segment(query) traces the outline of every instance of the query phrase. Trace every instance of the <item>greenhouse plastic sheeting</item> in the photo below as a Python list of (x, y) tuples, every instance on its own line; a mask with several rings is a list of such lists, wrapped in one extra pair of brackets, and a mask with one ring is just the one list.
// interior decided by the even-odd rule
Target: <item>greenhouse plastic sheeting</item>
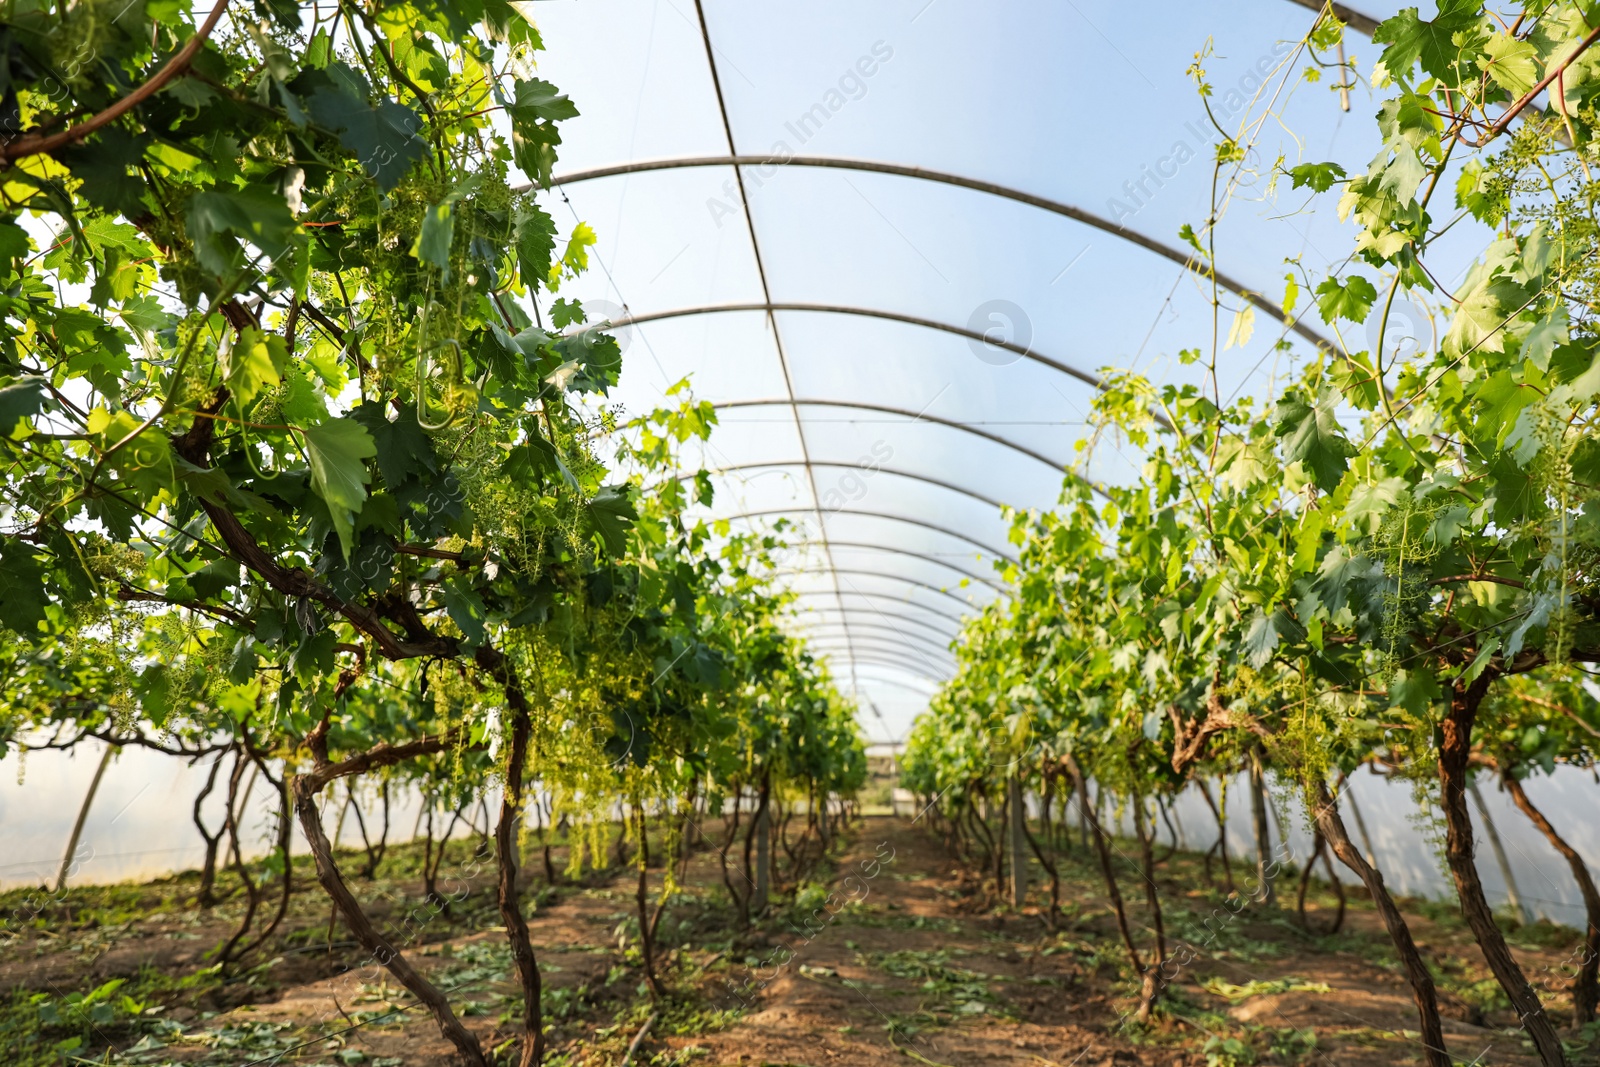
[[(1112, 2), (1017, 5), (942, 0), (784, 5), (678, 0), (537, 5), (547, 51), (541, 68), (582, 110), (566, 127), (556, 187), (541, 196), (564, 229), (583, 219), (596, 229), (599, 266), (559, 295), (581, 299), (592, 320), (619, 322), (626, 367), (614, 399), (635, 413), (658, 405), (669, 385), (689, 375), (695, 396), (719, 404), (720, 426), (705, 449), (686, 458), (713, 472), (718, 495), (708, 514), (740, 524), (791, 520), (802, 543), (787, 570), (802, 595), (795, 625), (825, 651), (843, 688), (859, 696), (872, 737), (900, 737), (952, 660), (942, 649), (963, 614), (1004, 592), (993, 562), (1013, 552), (1002, 507), (1049, 508), (1068, 469), (1099, 484), (1127, 480), (1142, 460), (1130, 443), (1104, 435), (1080, 454), (1098, 369), (1133, 368), (1159, 382), (1198, 382), (1203, 369), (1180, 361), (1182, 349), (1211, 343), (1209, 285), (1186, 266), (1180, 227), (1205, 222), (1217, 134), (1188, 69), (1201, 52), (1215, 121), (1235, 133), (1255, 95), (1254, 180), (1235, 194), (1217, 236), (1218, 273), (1258, 303), (1256, 331), (1218, 367), (1222, 395), (1261, 395), (1309, 354), (1324, 325), (1312, 316), (1288, 330), (1276, 314), (1293, 258), (1317, 272), (1346, 259), (1356, 235), (1337, 218), (1336, 195), (1291, 190), (1275, 160), (1365, 162), (1377, 149), (1368, 88), (1354, 85), (1347, 114), (1331, 78), (1266, 93), (1260, 86), (1317, 16), (1292, 0), (1146, 5), (1136, 17)], [(1466, 263), (1483, 237), (1463, 224), (1434, 245), (1438, 261)], [(1433, 326), (1421, 309), (1397, 308), (1396, 322), (1426, 342)], [(1366, 71), (1371, 43), (1350, 31), (1347, 48)], [(1382, 19), (1398, 6), (1370, 4), (1361, 13)]]
[[(73, 885), (143, 879), (199, 866), (205, 850), (187, 819), (172, 819), (173, 810), (186, 810), (207, 776), (204, 763), (175, 769), (162, 753), (128, 747), (111, 763), (70, 867)], [(8, 854), (0, 865), (0, 889), (53, 883), (80, 799), (102, 752), (97, 743), (79, 752), (50, 751), (29, 755), (24, 781), (20, 781), (15, 753), (0, 761), (0, 823), (11, 828)], [(1408, 783), (1361, 771), (1352, 777), (1348, 795), (1364, 812), (1377, 862), (1394, 892), (1450, 899), (1454, 894), (1437, 846), (1437, 811), (1420, 812)], [(1483, 794), (1515, 870), (1522, 898), (1532, 914), (1577, 927), (1583, 920), (1582, 900), (1565, 862), (1499, 790), (1485, 788)], [(1587, 856), (1600, 850), (1600, 822), (1583, 817), (1594, 782), (1585, 770), (1560, 766), (1554, 775), (1531, 778), (1526, 786), (1534, 802), (1549, 813), (1570, 842)], [(1174, 808), (1179, 845), (1203, 849), (1217, 838), (1213, 813), (1194, 789), (1179, 795)], [(258, 785), (242, 819), (246, 855), (263, 855), (270, 849), (277, 799)], [(1274, 790), (1274, 841), (1281, 826), (1295, 857), (1309, 856), (1312, 845), (1299, 804), (1290, 791)], [(1243, 877), (1253, 845), (1248, 804), (1233, 801), (1228, 810), (1229, 848), (1236, 876)], [(421, 807), (414, 792), (396, 788), (391, 794), (391, 841), (410, 840)], [(1480, 825), (1478, 845), (1485, 888), (1497, 906), (1507, 901), (1505, 886)], [(358, 794), (373, 834), (382, 822), (374, 796)], [(361, 846), (354, 817), (343, 821), (340, 842), (349, 848)], [(215, 825), (221, 814), (220, 792), (205, 807), (206, 818)], [(1234, 798), (1247, 796), (1243, 777), (1229, 784)], [(1335, 875), (1351, 885), (1350, 872), (1335, 864)], [(296, 854), (303, 854), (304, 842), (295, 834), (291, 844)], [(341, 825), (330, 805), (329, 833)], [(873, 672), (868, 653), (862, 685)], [(1171, 841), (1163, 826), (1159, 839)], [(1131, 821), (1122, 828), (1132, 836)]]

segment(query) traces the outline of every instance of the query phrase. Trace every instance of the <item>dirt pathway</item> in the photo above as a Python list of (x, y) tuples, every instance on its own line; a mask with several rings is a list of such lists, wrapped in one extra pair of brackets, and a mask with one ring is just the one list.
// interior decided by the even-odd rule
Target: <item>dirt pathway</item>
[[(1198, 950), (1169, 992), (1170, 1015), (1148, 1031), (1127, 1020), (1136, 984), (1126, 970), (1101, 889), (1086, 870), (1065, 861), (1063, 896), (1073, 917), (1051, 936), (1034, 906), (1019, 915), (992, 915), (980, 906), (968, 874), (954, 864), (931, 835), (904, 820), (868, 819), (858, 828), (829, 888), (834, 896), (773, 927), (772, 945), (730, 965), (728, 1002), (749, 1004), (743, 1017), (727, 1031), (671, 1043), (674, 1049), (705, 1049), (705, 1063), (864, 1067), (906, 1063), (1104, 1066), (1119, 1063), (1240, 1067), (1248, 1063), (1386, 1066), (1421, 1061), (1414, 1010), (1381, 928), (1368, 908), (1352, 902), (1345, 932), (1335, 938), (1309, 936), (1283, 912), (1218, 911), (1208, 887), (1183, 883), (1188, 871), (1165, 868), (1162, 889), (1170, 941), (1186, 940)], [(1453, 1018), (1445, 1023), (1450, 1052), (1466, 1063), (1534, 1064), (1508, 1014), (1493, 1027)], [(1440, 966), (1465, 949), (1419, 918), (1418, 933)], [(1129, 898), (1136, 896), (1138, 872), (1130, 866), (1119, 873)], [(1327, 923), (1333, 909), (1312, 907), (1313, 921)], [(1043, 872), (1033, 867), (1037, 903)]]
[[(1227, 905), (1193, 857), (1175, 856), (1158, 869), (1169, 943), (1193, 947), (1153, 1027), (1129, 1022), (1135, 987), (1089, 854), (1062, 844), (1063, 916), (1056, 933), (1045, 929), (1043, 871), (1035, 862), (1030, 903), (1021, 913), (994, 908), (992, 898), (925, 827), (904, 819), (868, 818), (855, 825), (819, 882), (804, 884), (750, 931), (740, 931), (727, 902), (718, 852), (697, 853), (662, 925), (670, 999), (653, 1003), (641, 978), (632, 871), (530, 890), (532, 935), (544, 973), (553, 1067), (617, 1067), (635, 1035), (652, 1020), (632, 1062), (643, 1067), (885, 1067), (889, 1064), (1208, 1067), (1377, 1067), (1420, 1062), (1414, 1011), (1391, 949), (1369, 906), (1352, 899), (1342, 933), (1308, 933), (1292, 914), (1293, 886), (1279, 886), (1290, 906)], [(442, 1067), (453, 1062), (449, 1047), (393, 980), (347, 944), (328, 945), (326, 904), (307, 892), (288, 948), (228, 988), (232, 1008), (210, 1012), (177, 1007), (138, 1041), (119, 1040), (113, 1063)], [(488, 1049), (506, 1049), (516, 1036), (518, 995), (487, 879), (473, 874), (459, 888), (472, 890), (453, 917), (433, 922), (401, 881), (377, 884), (371, 906), (390, 926), (412, 929), (407, 953), (441, 988)], [(112, 973), (149, 976), (154, 965), (178, 988), (217, 933), (191, 910), (173, 908), (65, 942), (2, 961), (0, 976), (14, 985), (89, 988)], [(1432, 919), (1411, 914), (1418, 941), (1439, 979), (1450, 1051), (1464, 1063), (1530, 1065), (1534, 1062), (1465, 931), (1436, 908)], [(1140, 899), (1138, 869), (1124, 861), (1118, 871), (1141, 945), (1153, 940)], [(1564, 948), (1516, 942), (1529, 975), (1559, 975)], [(1326, 888), (1312, 892), (1311, 922), (1325, 930), (1334, 904)], [(1595, 1064), (1595, 1049), (1577, 1043), (1575, 1064)]]

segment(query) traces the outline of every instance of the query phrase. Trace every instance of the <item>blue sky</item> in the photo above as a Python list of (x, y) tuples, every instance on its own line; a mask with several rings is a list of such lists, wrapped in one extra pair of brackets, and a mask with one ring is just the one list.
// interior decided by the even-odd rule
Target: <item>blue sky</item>
[[(1304, 82), (1305, 54), (1263, 89), (1315, 16), (1290, 0), (1128, 5), (1108, 2), (994, 3), (942, 0), (778, 5), (706, 0), (704, 10), (734, 143), (739, 153), (846, 157), (920, 167), (996, 183), (1112, 218), (1125, 229), (1176, 246), (1181, 225), (1203, 223), (1210, 197), (1214, 133), (1187, 69), (1203, 49), (1214, 114), (1230, 132), (1254, 113), (1253, 179), (1236, 190), (1218, 235), (1220, 269), (1277, 303), (1293, 256), (1315, 276), (1345, 263), (1355, 234), (1336, 218), (1337, 189), (1316, 199), (1272, 179), (1276, 166), (1335, 159), (1356, 172), (1377, 152), (1376, 95), (1360, 83), (1344, 113), (1331, 79)], [(777, 338), (760, 310), (669, 318), (628, 328), (621, 400), (631, 411), (654, 407), (668, 384), (689, 373), (697, 396), (720, 402), (781, 401), (727, 409), (702, 462), (719, 471), (717, 516), (791, 509), (815, 543), (795, 561), (795, 587), (808, 591), (799, 623), (831, 651), (837, 677), (883, 713), (865, 723), (874, 738), (901, 734), (948, 663), (888, 616), (914, 616), (924, 632), (954, 632), (952, 617), (996, 594), (953, 569), (989, 571), (973, 541), (1004, 550), (1006, 524), (995, 504), (1049, 507), (1083, 433), (1092, 387), (1054, 369), (930, 329), (855, 315), (778, 311)], [(1044, 357), (1085, 370), (1131, 366), (1159, 381), (1198, 381), (1176, 354), (1211, 340), (1210, 302), (1192, 273), (1118, 235), (1003, 197), (895, 175), (787, 166), (743, 169), (750, 212), (773, 302), (856, 306), (1004, 334)], [(547, 47), (539, 67), (583, 112), (565, 125), (560, 175), (642, 160), (729, 154), (694, 0), (588, 0), (532, 6)], [(763, 302), (762, 286), (732, 167), (706, 166), (579, 181), (544, 198), (562, 227), (585, 219), (599, 234), (596, 269), (563, 291), (608, 315)], [(1310, 350), (1273, 351), (1283, 325), (1260, 314), (1252, 341), (1222, 355), (1222, 392), (1266, 397)], [(1459, 277), (1484, 236), (1462, 225), (1431, 253), (1442, 278)], [(1130, 478), (1140, 459), (1123, 443), (1103, 441), (1088, 459), (1088, 474), (1105, 482)], [(1379, 50), (1352, 32), (1346, 46), (1365, 76)], [(1380, 18), (1399, 5), (1366, 4)]]

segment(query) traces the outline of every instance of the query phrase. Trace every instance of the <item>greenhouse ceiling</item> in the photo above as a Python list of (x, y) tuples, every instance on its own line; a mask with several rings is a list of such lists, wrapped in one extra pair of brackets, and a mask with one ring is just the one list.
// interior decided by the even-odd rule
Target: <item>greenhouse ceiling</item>
[[(1327, 327), (1313, 316), (1284, 325), (1285, 278), (1296, 260), (1319, 272), (1348, 257), (1354, 232), (1337, 218), (1337, 190), (1317, 196), (1275, 180), (1283, 166), (1327, 159), (1362, 164), (1378, 150), (1366, 81), (1305, 77), (1314, 60), (1297, 48), (1321, 5), (1290, 0), (1128, 7), (1102, 0), (1000, 5), (959, 0), (773, 5), (711, 0), (595, 0), (535, 8), (547, 49), (540, 67), (582, 110), (565, 126), (560, 168), (545, 203), (564, 228), (580, 218), (596, 229), (598, 266), (563, 294), (616, 325), (626, 369), (613, 399), (633, 411), (649, 410), (686, 374), (697, 397), (715, 403), (720, 425), (698, 461), (715, 474), (716, 500), (706, 513), (741, 525), (789, 519), (802, 542), (792, 565), (798, 626), (860, 702), (869, 736), (898, 738), (952, 666), (948, 646), (965, 614), (1006, 591), (997, 563), (1012, 556), (1004, 507), (1049, 508), (1069, 475), (1104, 484), (1127, 479), (1141, 461), (1127, 441), (1103, 435), (1080, 451), (1101, 369), (1134, 370), (1158, 382), (1199, 381), (1180, 351), (1212, 341), (1210, 290), (1179, 231), (1206, 221), (1219, 126), (1251, 143), (1250, 178), (1232, 198), (1215, 240), (1224, 329), (1249, 302), (1256, 326), (1218, 368), (1222, 395), (1259, 395), (1315, 351)], [(1342, 8), (1349, 57), (1364, 76), (1377, 56), (1362, 32), (1399, 5)], [(1433, 325), (1426, 307), (1396, 311), (1425, 344)], [(1203, 101), (1189, 70), (1199, 54), (1212, 95)], [(1482, 234), (1446, 235), (1470, 249)]]

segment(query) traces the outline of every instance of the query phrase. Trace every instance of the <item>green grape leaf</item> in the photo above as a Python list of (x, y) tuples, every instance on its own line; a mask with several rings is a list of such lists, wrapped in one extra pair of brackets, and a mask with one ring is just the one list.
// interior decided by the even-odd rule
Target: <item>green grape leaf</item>
[[(1309, 572), (1315, 569), (1316, 553), (1322, 542), (1322, 536), (1327, 527), (1327, 521), (1322, 512), (1315, 509), (1307, 509), (1303, 514), (1298, 524), (1294, 535), (1293, 566), (1298, 571)], [(1308, 617), (1308, 613), (1302, 612), (1301, 617)]]
[(46, 542), (53, 557), (53, 569), (50, 574), (50, 585), (62, 604), (68, 606), (84, 603), (98, 592), (98, 584), (93, 574), (87, 569), (81, 542), (60, 528), (51, 527), (46, 535)]
[(530, 428), (523, 443), (508, 449), (505, 472), (515, 483), (539, 486), (545, 485), (549, 479), (558, 478), (568, 490), (575, 491), (579, 490), (579, 483), (553, 445), (540, 434), (536, 428)]
[(576, 106), (548, 82), (536, 78), (516, 81), (514, 100), (506, 106), (506, 112), (511, 121), (513, 158), (517, 166), (542, 187), (549, 188), (555, 161), (555, 146), (562, 142), (555, 123), (579, 115)]
[(583, 323), (586, 317), (580, 301), (563, 298), (558, 298), (552, 305), (550, 309), (551, 321), (554, 328), (559, 329), (564, 329), (569, 326)]
[(196, 497), (219, 503), (226, 499), (236, 492), (225, 472), (216, 468), (202, 468), (178, 456), (175, 465), (176, 472), (185, 489)]
[(129, 411), (121, 410), (113, 414), (101, 406), (90, 411), (86, 427), (100, 449), (109, 449), (126, 441), (108, 461), (108, 465), (143, 492), (152, 494), (175, 483), (176, 472), (171, 461), (171, 448), (169, 439), (154, 427), (146, 427), (142, 420)]
[(1369, 535), (1377, 531), (1384, 513), (1401, 499), (1406, 489), (1406, 482), (1404, 478), (1392, 477), (1371, 482), (1361, 481), (1352, 490), (1344, 512), (1344, 520), (1352, 528), (1364, 530)]
[(1358, 323), (1364, 322), (1371, 307), (1377, 298), (1376, 290), (1370, 281), (1359, 275), (1354, 275), (1344, 282), (1335, 277), (1328, 278), (1317, 286), (1318, 306), (1323, 320), (1331, 325), (1338, 319), (1343, 318)]
[[(1271, 458), (1270, 442), (1263, 449), (1260, 442), (1250, 442), (1241, 437), (1228, 437), (1219, 442), (1215, 467), (1218, 482), (1239, 493), (1266, 476)], [(1174, 553), (1171, 558), (1181, 564), (1181, 553)]]
[(1411, 204), (1418, 188), (1428, 172), (1416, 149), (1405, 136), (1397, 134), (1385, 142), (1375, 162), (1382, 161), (1379, 189), (1391, 195), (1402, 205)]
[(241, 331), (231, 347), (221, 356), (219, 368), (227, 385), (242, 406), (247, 406), (261, 390), (276, 387), (280, 382), (282, 373), (289, 363), (289, 353), (282, 337), (264, 333), (252, 327), (246, 327)]
[(450, 274), (450, 255), (454, 237), (454, 222), (453, 203), (448, 200), (428, 208), (424, 216), (421, 230), (411, 250), (412, 256), (441, 269), (443, 280), (448, 281)]
[(1259, 670), (1269, 662), (1280, 641), (1280, 636), (1271, 618), (1258, 608), (1252, 615), (1242, 643), (1242, 650), (1247, 661), (1253, 667)]
[(482, 598), (466, 577), (454, 577), (442, 583), (441, 592), (448, 615), (461, 631), (468, 647), (476, 647), (483, 644), (486, 638), (485, 622), (487, 615), (487, 609)]
[(1390, 706), (1404, 709), (1418, 718), (1425, 716), (1430, 706), (1442, 697), (1442, 691), (1433, 673), (1425, 668), (1397, 671), (1388, 688)]
[(1460, 301), (1442, 346), (1448, 356), (1455, 358), (1481, 350), (1486, 353), (1505, 351), (1505, 326), (1528, 299), (1528, 290), (1511, 280), (1501, 276), (1468, 285), (1458, 297)]
[(1290, 170), (1293, 188), (1309, 187), (1319, 193), (1326, 192), (1335, 184), (1346, 179), (1346, 171), (1340, 165), (1331, 162), (1299, 164)]
[(1349, 458), (1355, 454), (1354, 446), (1347, 440), (1335, 417), (1332, 391), (1325, 388), (1314, 404), (1310, 403), (1297, 390), (1286, 393), (1276, 406), (1276, 435), (1285, 438), (1284, 455), (1289, 462), (1299, 461), (1318, 487), (1325, 492), (1332, 492), (1338, 485), (1348, 467)]
[(1528, 634), (1535, 628), (1544, 628), (1549, 624), (1551, 615), (1562, 599), (1553, 591), (1542, 591), (1531, 596), (1531, 602), (1523, 601), (1524, 610), (1519, 621), (1505, 637), (1503, 655), (1508, 662), (1519, 653), (1524, 646)]
[(524, 285), (532, 292), (546, 282), (554, 255), (557, 230), (553, 220), (539, 205), (529, 202), (519, 207), (515, 218), (514, 239), (519, 275)]
[(243, 263), (242, 249), (235, 238), (246, 240), (275, 261), (289, 250), (297, 225), (283, 197), (274, 191), (251, 186), (226, 192), (197, 192), (189, 201), (187, 226), (199, 261), (206, 270), (218, 277), (225, 277)]
[(1502, 642), (1498, 635), (1494, 635), (1485, 640), (1472, 661), (1463, 670), (1456, 684), (1463, 685), (1470, 685), (1478, 677), (1491, 661), (1494, 654), (1500, 649)]
[(81, 238), (71, 238), (72, 247), (78, 255), (101, 254), (111, 249), (126, 253), (135, 258), (145, 258), (154, 254), (154, 250), (135, 226), (109, 217), (101, 216), (85, 221), (81, 228)]
[(353, 544), (353, 519), (365, 502), (370, 473), (362, 460), (376, 456), (377, 449), (372, 436), (364, 426), (352, 419), (340, 418), (304, 429), (313, 490), (326, 503), (334, 529), (339, 538), (345, 559), (349, 559)]
[(288, 660), (288, 667), (302, 685), (311, 685), (319, 674), (329, 674), (334, 668), (337, 638), (332, 628), (323, 628), (314, 632), (303, 632)]
[(1366, 352), (1357, 352), (1342, 360), (1334, 360), (1329, 367), (1329, 374), (1346, 400), (1360, 410), (1371, 411), (1377, 408), (1381, 401), (1376, 371), (1371, 365)]
[(620, 556), (626, 547), (627, 535), (638, 515), (631, 499), (627, 485), (606, 486), (589, 502), (586, 508), (595, 532), (599, 534), (610, 556)]
[(1231, 324), (1224, 348), (1241, 347), (1245, 346), (1253, 335), (1254, 327), (1255, 310), (1253, 305), (1246, 304), (1240, 310), (1236, 312)]
[(1470, 160), (1463, 167), (1455, 189), (1457, 206), (1467, 210), (1479, 221), (1491, 226), (1497, 225), (1509, 205), (1507, 191), (1495, 178), (1494, 174), (1477, 160)]
[(481, 179), (474, 175), (459, 183), (440, 203), (429, 208), (424, 215), (421, 230), (411, 249), (412, 256), (441, 269), (444, 281), (450, 278), (451, 254), (455, 230), (455, 205), (476, 191)]
[(1523, 341), (1522, 356), (1541, 371), (1548, 371), (1553, 352), (1558, 346), (1568, 343), (1570, 323), (1565, 305), (1557, 305), (1554, 310), (1539, 320)]
[(318, 424), (328, 417), (329, 413), (325, 396), (306, 372), (304, 364), (292, 363), (286, 369), (281, 393), (280, 410), (283, 421), (298, 426)]
[(1389, 45), (1380, 56), (1384, 66), (1391, 74), (1407, 76), (1418, 61), (1426, 72), (1453, 85), (1461, 80), (1454, 67), (1463, 50), (1451, 40), (1455, 34), (1475, 27), (1483, 18), (1481, 0), (1441, 0), (1436, 18), (1430, 21), (1419, 19), (1417, 7), (1403, 8), (1393, 17), (1382, 22), (1372, 33), (1374, 43)]
[(133, 687), (142, 711), (157, 728), (166, 721), (171, 712), (172, 687), (169, 669), (165, 664), (157, 662), (150, 665), (139, 673)]
[(386, 485), (394, 490), (415, 479), (421, 480), (440, 472), (441, 464), (430, 437), (423, 431), (411, 406), (402, 407), (392, 420), (387, 417), (383, 403), (368, 400), (350, 411), (350, 417), (367, 429), (373, 440), (379, 469)]
[(236, 586), (240, 583), (241, 571), (240, 566), (236, 561), (224, 558), (214, 561), (185, 577), (195, 596), (201, 600), (211, 600), (221, 595), (225, 590)]
[(38, 377), (25, 377), (16, 379), (0, 379), (0, 437), (13, 438), (31, 429), (31, 420), (43, 410), (47, 396), (45, 379)]
[(256, 0), (256, 10), (271, 14), (274, 20), (291, 32), (299, 32), (301, 28), (301, 13), (299, 4), (294, 0)]
[(666, 588), (665, 582), (660, 569), (653, 560), (647, 558), (639, 571), (639, 577), (635, 595), (635, 610), (642, 612), (652, 610), (661, 604)]
[(543, 187), (549, 187), (555, 156), (554, 147), (562, 142), (555, 123), (578, 116), (577, 107), (551, 83), (535, 78), (515, 82), (513, 99), (506, 107), (506, 112), (511, 121), (513, 156), (515, 162), (529, 177)]
[(154, 332), (167, 326), (171, 318), (158, 299), (152, 295), (140, 293), (124, 301), (121, 308), (117, 313), (122, 322), (131, 329), (144, 333)]
[(597, 236), (587, 222), (580, 221), (576, 224), (559, 261), (552, 263), (547, 279), (547, 285), (551, 292), (557, 291), (563, 278), (572, 278), (588, 268), (588, 249), (597, 243)]
[(27, 256), (31, 248), (31, 242), (25, 230), (9, 220), (0, 220), (0, 261), (10, 261)]
[(514, 119), (549, 121), (553, 122), (577, 117), (579, 112), (576, 106), (565, 94), (561, 94), (554, 85), (540, 79), (534, 78), (515, 82), (515, 102), (508, 108)]
[(143, 209), (140, 191), (143, 182), (129, 179), (129, 170), (143, 162), (146, 150), (152, 146), (152, 139), (147, 133), (133, 134), (115, 125), (103, 128), (87, 142), (66, 147), (59, 151), (59, 158), (71, 169), (73, 177), (82, 181), (81, 195), (106, 213), (131, 217), (139, 215)]
[(35, 556), (35, 548), (17, 538), (0, 536), (0, 624), (25, 637), (32, 635), (46, 618), (45, 569)]
[(1545, 490), (1542, 479), (1534, 477), (1522, 469), (1516, 458), (1508, 452), (1497, 452), (1488, 467), (1488, 482), (1492, 489), (1494, 504), (1493, 516), (1496, 523), (1504, 527), (1545, 514), (1549, 509), (1545, 499)]
[(303, 70), (288, 86), (302, 101), (305, 113), (318, 124), (336, 135), (343, 146), (354, 154), (382, 191), (393, 189), (413, 163), (427, 151), (427, 145), (420, 135), (422, 120), (414, 111), (392, 99), (383, 98), (376, 107), (368, 103), (370, 91), (364, 78), (343, 63), (335, 62), (322, 69)]
[(1501, 370), (1483, 381), (1474, 389), (1473, 398), (1477, 406), (1476, 437), (1481, 441), (1493, 440), (1497, 448), (1504, 444), (1522, 410), (1539, 399), (1541, 393), (1530, 385), (1513, 378), (1509, 370)]
[(711, 688), (718, 688), (722, 684), (723, 660), (718, 651), (702, 642), (697, 642), (693, 654), (678, 664), (687, 678), (700, 685)]
[(562, 387), (573, 391), (606, 394), (609, 388), (617, 383), (620, 374), (622, 358), (620, 347), (613, 336), (590, 329), (584, 329), (564, 337), (552, 346), (561, 361), (555, 369), (561, 376)]
[(1537, 49), (1531, 44), (1502, 31), (1493, 34), (1484, 46), (1485, 57), (1489, 62), (1486, 71), (1491, 78), (1514, 97), (1520, 97), (1529, 92), (1539, 80)]

